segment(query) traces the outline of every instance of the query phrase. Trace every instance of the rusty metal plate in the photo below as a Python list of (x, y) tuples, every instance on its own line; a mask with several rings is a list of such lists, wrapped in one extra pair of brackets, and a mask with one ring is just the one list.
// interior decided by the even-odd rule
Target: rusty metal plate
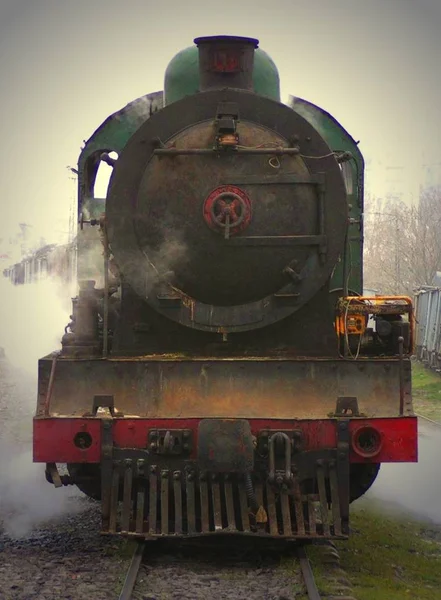
[(252, 470), (254, 463), (254, 454), (253, 441), (249, 421), (241, 419), (230, 420), (226, 419), (204, 419), (199, 423), (198, 434), (198, 464), (200, 469), (215, 472), (245, 473)]
[[(91, 411), (94, 395), (113, 394), (117, 413), (149, 418), (223, 418), (324, 419), (335, 413), (338, 396), (357, 397), (360, 417), (394, 417), (399, 415), (399, 359), (360, 359), (356, 361), (341, 359), (280, 359), (256, 358), (194, 359), (162, 355), (149, 357), (79, 360), (60, 358), (57, 363), (50, 405), (50, 416), (81, 416)], [(39, 362), (39, 408), (36, 414), (42, 414), (51, 368), (51, 358), (47, 357)], [(404, 415), (412, 415), (411, 392), (411, 368), (409, 360), (404, 360)]]

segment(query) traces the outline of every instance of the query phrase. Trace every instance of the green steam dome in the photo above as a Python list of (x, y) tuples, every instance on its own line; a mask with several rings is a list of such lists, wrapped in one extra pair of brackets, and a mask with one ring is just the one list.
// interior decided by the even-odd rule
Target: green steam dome
[[(165, 73), (164, 90), (164, 104), (168, 105), (186, 96), (196, 94), (199, 90), (199, 52), (197, 46), (191, 46), (181, 51), (172, 59), (168, 65)], [(280, 102), (280, 85), (278, 69), (273, 61), (267, 53), (259, 48), (254, 53), (253, 83), (255, 93), (272, 99)]]

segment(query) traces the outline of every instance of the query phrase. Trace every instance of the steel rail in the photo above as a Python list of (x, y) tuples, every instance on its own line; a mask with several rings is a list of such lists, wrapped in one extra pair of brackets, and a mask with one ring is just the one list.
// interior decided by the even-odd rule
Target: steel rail
[(119, 596), (119, 600), (131, 600), (132, 594), (136, 581), (138, 573), (142, 560), (145, 547), (145, 541), (143, 540), (138, 542), (133, 555), (131, 561), (124, 583)]
[[(132, 557), (125, 579), (124, 583), (119, 596), (119, 600), (131, 600), (133, 591), (141, 564), (145, 548), (145, 539), (138, 542)], [(308, 597), (308, 600), (322, 600), (314, 578), (313, 571), (304, 546), (297, 546), (297, 554)]]
[(297, 554), (299, 559), (300, 566), (305, 584), (309, 600), (321, 600), (320, 594), (315, 581), (311, 565), (306, 553), (304, 546), (299, 546), (297, 550)]

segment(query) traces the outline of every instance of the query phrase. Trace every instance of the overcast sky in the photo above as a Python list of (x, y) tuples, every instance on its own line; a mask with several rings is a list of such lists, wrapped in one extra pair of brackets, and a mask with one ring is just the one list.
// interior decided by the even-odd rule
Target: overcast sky
[(67, 229), (69, 206), (75, 188), (66, 166), (75, 166), (81, 145), (108, 115), (138, 96), (163, 88), (163, 74), (169, 60), (197, 36), (219, 34), (245, 35), (260, 38), (260, 46), (270, 54), (279, 68), (284, 102), (290, 94), (308, 99), (332, 113), (360, 143), (368, 162), (368, 186), (379, 196), (388, 185), (384, 166), (401, 167), (406, 189), (415, 189), (422, 181), (422, 163), (441, 163), (441, 96), (440, 73), (441, 45), (441, 0), (281, 0), (277, 2), (237, 0), (124, 0), (0, 0), (0, 129), (2, 136), (0, 163), (0, 187), (1, 209), (0, 236), (16, 230), (19, 221), (31, 223), (36, 233), (51, 240)]

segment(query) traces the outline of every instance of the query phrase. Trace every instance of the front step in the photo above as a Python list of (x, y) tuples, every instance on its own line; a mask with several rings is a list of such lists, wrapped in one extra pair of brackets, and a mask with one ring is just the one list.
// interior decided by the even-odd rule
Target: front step
[(254, 487), (257, 503), (265, 509), (267, 518), (265, 523), (258, 523), (254, 514), (250, 511), (243, 475), (211, 473), (197, 474), (193, 472), (161, 470), (154, 466), (149, 467), (150, 473), (144, 476), (144, 461), (127, 459), (113, 464), (111, 478), (103, 495), (103, 532), (112, 534), (133, 535), (147, 538), (228, 534), (254, 535), (288, 539), (347, 538), (347, 518), (342, 518), (337, 473), (333, 462), (322, 462), (316, 466), (316, 477), (313, 488), (315, 493), (302, 494), (299, 480), (294, 477), (289, 490), (276, 488), (265, 482), (254, 480)]

